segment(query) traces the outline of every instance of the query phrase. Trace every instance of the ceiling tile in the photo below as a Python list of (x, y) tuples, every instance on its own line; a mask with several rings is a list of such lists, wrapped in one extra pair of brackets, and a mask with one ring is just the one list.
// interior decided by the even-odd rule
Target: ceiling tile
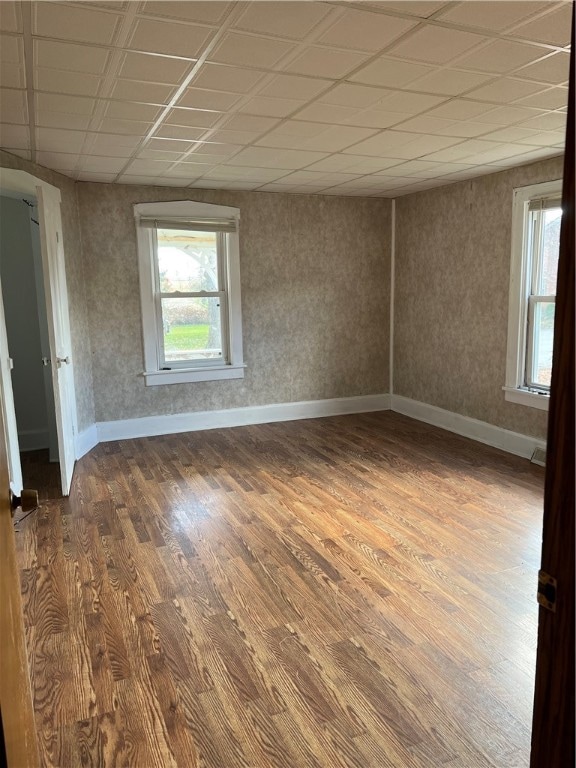
[(340, 106), (358, 108), (363, 108), (371, 106), (383, 99), (384, 96), (388, 96), (393, 92), (386, 90), (367, 86), (345, 83), (338, 85), (318, 99), (319, 103), (330, 104)]
[(0, 27), (3, 31), (16, 32), (22, 32), (22, 19), (20, 7), (20, 2), (15, 2), (7, 0), (3, 0), (0, 4)]
[(232, 180), (245, 179), (249, 181), (264, 183), (274, 181), (282, 177), (286, 172), (285, 170), (264, 168), (256, 168), (234, 167), (228, 165), (224, 166), (220, 166), (211, 170), (206, 173), (206, 178), (213, 179), (228, 179)]
[(511, 34), (520, 37), (527, 39), (554, 45), (567, 46), (570, 42), (571, 17), (573, 12), (572, 3), (565, 3), (559, 7), (550, 11), (546, 14), (526, 23), (517, 26)]
[(235, 25), (236, 28), (252, 32), (300, 40), (307, 36), (317, 24), (325, 18), (331, 11), (329, 7), (319, 3), (287, 2), (260, 2), (250, 4)]
[(36, 139), (37, 149), (41, 151), (49, 151), (69, 153), (77, 153), (81, 152), (87, 133), (81, 131), (77, 131), (47, 128), (36, 128)]
[(388, 111), (416, 114), (423, 111), (427, 110), (440, 104), (446, 100), (444, 97), (440, 96), (415, 93), (399, 92), (386, 94), (381, 100), (376, 108)]
[(233, 130), (216, 130), (210, 132), (210, 140), (226, 142), (242, 145), (250, 144), (256, 141), (263, 131), (256, 132)]
[[(395, 2), (386, 2), (386, 9), (395, 10), (404, 13), (417, 16), (423, 18), (428, 18), (434, 13), (447, 4), (445, 1), (436, 1), (426, 0), (422, 1), (412, 0), (399, 0)], [(382, 7), (380, 2), (368, 3), (377, 7)]]
[(41, 111), (50, 111), (86, 115), (92, 115), (96, 103), (94, 99), (85, 97), (47, 93), (36, 93), (35, 98), (36, 108)]
[(111, 133), (124, 133), (128, 135), (132, 135), (135, 133), (142, 135), (146, 134), (152, 126), (152, 123), (137, 121), (105, 117), (100, 124), (100, 130)]
[(119, 77), (134, 80), (173, 85), (179, 84), (191, 65), (189, 61), (165, 57), (132, 52), (128, 52), (124, 54), (124, 59), (119, 71)]
[(190, 140), (195, 140), (201, 138), (206, 132), (206, 128), (200, 127), (197, 128), (186, 126), (163, 124), (157, 129), (155, 136), (166, 138), (170, 138)]
[(181, 162), (165, 173), (169, 178), (188, 178), (189, 180), (196, 179), (211, 171), (214, 165), (207, 163)]
[(191, 59), (197, 58), (205, 45), (214, 34), (214, 28), (186, 25), (180, 23), (147, 19), (138, 19), (128, 47), (134, 50), (181, 56)]
[(242, 66), (246, 65), (255, 67), (272, 68), (277, 64), (280, 59), (293, 50), (293, 44), (277, 40), (262, 38), (234, 32), (226, 34), (220, 43), (209, 57), (211, 62), (224, 63)]
[(195, 127), (200, 128), (208, 128), (213, 126), (223, 115), (223, 113), (213, 111), (179, 108), (173, 108), (164, 121), (169, 124)]
[(78, 163), (80, 157), (77, 153), (75, 154), (56, 152), (52, 152), (38, 151), (36, 154), (36, 162), (48, 168), (57, 168), (63, 170), (74, 170)]
[(87, 182), (106, 183), (113, 183), (117, 175), (113, 173), (101, 173), (89, 171), (80, 171), (77, 176), (78, 180)]
[(24, 68), (18, 64), (2, 62), (0, 66), (0, 87), (22, 89), (26, 87)]
[(396, 147), (388, 151), (389, 156), (409, 159), (422, 157), (434, 152), (453, 146), (458, 143), (461, 139), (450, 137), (421, 135), (409, 144)]
[(461, 120), (473, 119), (494, 109), (493, 105), (460, 99), (454, 99), (433, 109), (429, 112), (429, 116), (434, 116), (448, 119)]
[(317, 42), (341, 48), (351, 48), (369, 52), (378, 52), (416, 25), (416, 21), (366, 11), (362, 11), (348, 8), (338, 20), (325, 32), (321, 35)]
[(178, 151), (181, 154), (187, 152), (193, 145), (193, 140), (177, 140), (158, 137), (153, 137), (147, 142), (147, 147), (151, 149), (165, 149), (174, 152)]
[(350, 51), (341, 51), (315, 46), (309, 46), (284, 67), (285, 72), (335, 79), (340, 79), (364, 62), (367, 58), (366, 54), (362, 54)]
[(23, 49), (23, 42), (22, 38), (10, 35), (0, 35), (0, 60), (3, 64), (8, 63), (19, 64), (23, 64), (24, 60)]
[(568, 92), (567, 88), (561, 87), (552, 87), (528, 97), (520, 99), (517, 103), (521, 105), (543, 109), (556, 109), (567, 106), (568, 102)]
[(14, 148), (27, 149), (30, 145), (29, 127), (22, 125), (18, 125), (0, 124), (0, 146), (7, 148)]
[(103, 157), (88, 155), (84, 155), (81, 160), (80, 168), (81, 172), (87, 171), (92, 172), (111, 173), (118, 174), (127, 162), (124, 158), (111, 157)]
[(516, 77), (536, 80), (554, 85), (559, 85), (567, 83), (569, 75), (569, 61), (570, 57), (568, 53), (558, 52), (542, 60), (524, 67), (516, 73)]
[(67, 3), (37, 2), (32, 5), (33, 12), (32, 26), (34, 34), (39, 36), (97, 44), (108, 45), (112, 43), (117, 27), (121, 17), (115, 14), (74, 6)]
[(456, 96), (468, 91), (491, 79), (492, 75), (469, 72), (453, 69), (442, 69), (418, 79), (406, 87), (419, 91), (436, 94), (443, 94)]
[(95, 96), (97, 93), (102, 81), (100, 76), (82, 73), (42, 68), (37, 68), (34, 73), (35, 83), (36, 90), (82, 96)]
[(297, 119), (328, 123), (329, 124), (338, 124), (343, 123), (347, 118), (352, 118), (357, 114), (357, 110), (353, 107), (346, 107), (335, 105), (316, 102), (304, 108), (297, 113)]
[[(440, 130), (461, 124), (460, 121), (456, 121), (438, 118), (425, 115), (421, 115), (407, 120), (397, 126), (400, 130), (409, 132), (422, 133), (433, 135), (437, 134)], [(483, 130), (486, 130), (485, 125)]]
[[(315, 123), (297, 123), (289, 121), (293, 124), (287, 126), (289, 133), (284, 132), (285, 126), (281, 126), (267, 135), (257, 142), (257, 146), (262, 146), (293, 149), (303, 149), (330, 152), (337, 152), (357, 142), (364, 140), (376, 132), (372, 129), (368, 129), (352, 127), (334, 126), (327, 128), (321, 124)], [(295, 130), (299, 124), (304, 130), (300, 132)]]
[(127, 101), (108, 101), (106, 107), (105, 116), (111, 118), (116, 118), (141, 121), (146, 122), (153, 122), (162, 108), (157, 105), (144, 104)]
[(13, 154), (27, 160), (31, 160), (31, 154), (30, 150), (21, 149), (17, 148), (6, 148)]
[[(500, 128), (489, 133), (484, 136), (486, 140), (498, 142), (512, 143), (517, 142), (523, 139), (528, 141), (538, 135), (538, 131), (532, 130), (517, 126), (512, 127)], [(539, 144), (536, 140), (534, 143)]]
[(349, 77), (351, 81), (368, 84), (396, 88), (402, 88), (425, 75), (434, 73), (434, 69), (430, 66), (402, 61), (385, 57), (381, 57), (370, 63), (354, 74)]
[(139, 174), (154, 176), (158, 175), (164, 171), (168, 170), (172, 164), (168, 161), (154, 161), (146, 159), (135, 159), (130, 161), (130, 163), (126, 169), (126, 173), (133, 175), (141, 175)]
[(224, 112), (231, 109), (233, 105), (242, 97), (238, 94), (195, 88), (188, 88), (177, 103), (177, 106), (182, 106), (200, 109), (216, 110)]
[(462, 142), (454, 146), (430, 153), (425, 159), (440, 162), (459, 162), (474, 155), (482, 152), (486, 152), (494, 148), (495, 144), (492, 142), (475, 139)]
[(507, 104), (515, 101), (521, 98), (535, 93), (544, 88), (541, 85), (522, 80), (510, 78), (499, 78), (498, 80), (467, 93), (467, 98)]
[(257, 115), (275, 117), (285, 117), (291, 114), (306, 102), (299, 100), (264, 97), (257, 96), (241, 104), (237, 108), (239, 112)]
[(284, 74), (276, 75), (257, 91), (260, 96), (266, 96), (302, 100), (306, 101), (313, 98), (324, 91), (332, 85), (332, 81), (326, 79), (322, 79)]
[(229, 161), (229, 165), (239, 165), (290, 169), (300, 169), (325, 157), (327, 153), (287, 150), (279, 150), (260, 147), (249, 147), (243, 150)]
[(108, 49), (85, 45), (57, 42), (41, 39), (34, 39), (34, 59), (37, 66), (99, 75), (104, 73), (109, 55)]
[(120, 184), (139, 185), (160, 185), (161, 183), (160, 179), (156, 176), (133, 175), (129, 174), (124, 174), (120, 177), (119, 182)]
[(532, 110), (524, 107), (512, 106), (506, 107), (499, 107), (483, 115), (479, 115), (475, 120), (479, 123), (485, 123), (503, 125), (508, 125), (537, 116), (539, 114), (538, 110)]
[(3, 122), (9, 123), (24, 124), (28, 123), (28, 112), (26, 98), (26, 92), (23, 90), (15, 90), (3, 88), (0, 91), (0, 113)]
[(227, 130), (261, 133), (268, 130), (277, 125), (278, 120), (270, 117), (255, 116), (236, 114), (229, 117), (223, 126)]
[(456, 120), (451, 125), (437, 130), (437, 135), (458, 137), (463, 138), (472, 138), (480, 136), (490, 130), (492, 126), (483, 123), (479, 123), (471, 121), (466, 121)]
[(145, 2), (142, 9), (141, 13), (204, 23), (211, 24), (218, 24), (229, 11), (232, 3), (224, 2), (194, 2), (187, 0), (187, 2), (168, 0)]
[(549, 112), (538, 116), (525, 121), (520, 124), (524, 127), (540, 131), (555, 131), (560, 130), (565, 131), (567, 115), (561, 112)]
[(146, 103), (161, 104), (167, 104), (175, 89), (173, 85), (168, 85), (120, 79), (115, 78), (112, 89), (110, 94), (111, 98), (119, 100), (137, 101)]
[(414, 141), (416, 137), (412, 133), (402, 132), (389, 131), (382, 132), (356, 145), (352, 148), (346, 151), (354, 154), (395, 157), (392, 155), (387, 155), (387, 152)]
[(417, 30), (406, 39), (387, 52), (390, 56), (438, 64), (446, 63), (461, 54), (485, 40), (486, 39), (476, 34), (433, 26), (427, 26)]
[(55, 112), (36, 110), (36, 125), (40, 127), (55, 128), (64, 128), (74, 130), (87, 130), (90, 125), (91, 119), (90, 115), (75, 114), (60, 112)]
[(381, 129), (394, 126), (402, 122), (410, 117), (410, 113), (403, 113), (386, 111), (382, 108), (369, 109), (357, 111), (351, 116), (342, 121), (346, 125), (369, 128), (377, 128)]
[(143, 159), (177, 162), (184, 154), (180, 151), (158, 150), (154, 149), (144, 148), (138, 152), (138, 158)]
[(228, 157), (242, 149), (241, 145), (230, 144), (226, 143), (211, 141), (201, 141), (196, 144), (190, 159), (197, 158), (198, 162), (212, 162), (211, 158), (219, 158), (217, 162), (221, 162), (224, 157)]
[(546, 4), (542, 2), (522, 2), (502, 0), (480, 1), (474, 2), (460, 2), (442, 12), (437, 18), (442, 21), (449, 21), (460, 25), (498, 32), (502, 32), (526, 17), (542, 10)]
[(541, 48), (532, 45), (505, 40), (496, 40), (479, 50), (474, 52), (458, 61), (458, 66), (462, 68), (469, 68), (491, 73), (506, 73), (534, 61), (542, 56), (544, 52)]
[(252, 70), (217, 64), (207, 63), (202, 68), (198, 75), (196, 75), (193, 81), (194, 87), (212, 90), (244, 94), (252, 90), (257, 83), (265, 77), (264, 73)]

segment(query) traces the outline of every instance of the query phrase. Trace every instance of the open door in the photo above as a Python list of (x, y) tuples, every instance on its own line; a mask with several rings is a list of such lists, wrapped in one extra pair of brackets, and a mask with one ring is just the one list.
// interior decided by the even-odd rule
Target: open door
[(71, 350), (71, 339), (60, 208), (60, 194), (57, 188), (46, 185), (36, 186), (38, 205), (41, 244), (52, 373), (61, 476), (62, 494), (68, 496), (70, 489), (75, 461), (76, 403)]
[(20, 495), (23, 486), (19, 447), (18, 432), (15, 411), (11, 377), (12, 361), (9, 351), (5, 320), (2, 291), (0, 286), (0, 394), (2, 415), (6, 433), (7, 461), (10, 488), (15, 495)]
[(573, 7), (571, 58), (567, 129), (562, 201), (563, 213), (561, 228), (554, 333), (554, 345), (548, 432), (541, 569), (539, 583), (539, 623), (531, 756), (530, 768), (566, 768), (575, 764), (575, 493), (574, 477), (575, 457), (575, 233), (575, 95), (575, 25)]

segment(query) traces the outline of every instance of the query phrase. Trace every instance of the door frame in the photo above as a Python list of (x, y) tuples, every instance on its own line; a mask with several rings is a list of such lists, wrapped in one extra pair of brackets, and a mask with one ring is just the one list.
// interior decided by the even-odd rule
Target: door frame
[[(70, 448), (66, 449), (67, 440), (75, 461), (76, 455), (75, 442), (78, 431), (77, 418), (77, 406), (74, 382), (73, 362), (70, 355), (71, 338), (68, 316), (64, 325), (56, 314), (63, 304), (68, 315), (68, 296), (65, 277), (66, 273), (62, 245), (62, 235), (49, 217), (40, 220), (41, 228), (40, 246), (42, 260), (42, 280), (46, 297), (52, 365), (56, 419), (58, 436), (58, 451), (60, 463), (63, 496), (69, 495), (73, 467), (68, 467)], [(38, 202), (38, 209), (41, 215), (41, 200), (48, 196), (60, 206), (61, 194), (59, 189), (24, 171), (0, 168), (0, 194), (7, 192), (33, 196)], [(22, 483), (17, 433), (12, 426), (15, 416), (11, 380), (3, 381), (3, 403), (6, 426), (9, 467), (18, 467), (11, 472), (12, 491), (20, 493)], [(61, 380), (58, 374), (58, 350), (55, 343), (53, 329), (63, 327), (68, 337), (65, 341), (68, 375), (66, 391), (62, 391)], [(56, 270), (52, 269), (48, 252), (47, 238), (41, 235), (43, 222), (47, 233), (58, 243), (56, 258), (61, 262)], [(54, 303), (51, 297), (60, 291), (61, 301)], [(1, 306), (0, 325), (5, 328), (5, 317)], [(67, 409), (69, 419), (62, 418), (61, 409)]]

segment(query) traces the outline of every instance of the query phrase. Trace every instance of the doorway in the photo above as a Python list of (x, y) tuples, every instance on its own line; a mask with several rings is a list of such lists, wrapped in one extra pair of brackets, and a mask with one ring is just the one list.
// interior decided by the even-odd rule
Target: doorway
[(62, 497), (53, 383), (50, 366), (50, 349), (40, 240), (38, 208), (35, 197), (4, 191), (0, 197), (0, 278), (9, 353), (12, 361), (12, 385), (23, 481), (23, 487), (38, 489), (40, 500), (47, 500)]

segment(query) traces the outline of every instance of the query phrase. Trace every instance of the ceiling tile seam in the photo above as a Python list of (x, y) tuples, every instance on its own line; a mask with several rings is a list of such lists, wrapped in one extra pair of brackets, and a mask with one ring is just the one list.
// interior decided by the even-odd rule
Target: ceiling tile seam
[(21, 11), (23, 28), (24, 63), (26, 87), (26, 97), (28, 116), (29, 137), (31, 158), (32, 162), (35, 162), (36, 156), (36, 125), (34, 94), (33, 67), (33, 44), (31, 30), (31, 7), (29, 3), (21, 4)]
[(149, 142), (182, 95), (188, 87), (190, 83), (207, 60), (210, 54), (225, 35), (233, 21), (246, 9), (246, 3), (242, 2), (236, 4), (226, 17), (211, 39), (205, 45), (203, 51), (183, 79), (171, 98), (169, 103), (163, 110), (150, 129), (139, 143), (130, 159), (117, 175), (115, 180), (118, 180), (126, 171), (137, 157), (140, 152)]

